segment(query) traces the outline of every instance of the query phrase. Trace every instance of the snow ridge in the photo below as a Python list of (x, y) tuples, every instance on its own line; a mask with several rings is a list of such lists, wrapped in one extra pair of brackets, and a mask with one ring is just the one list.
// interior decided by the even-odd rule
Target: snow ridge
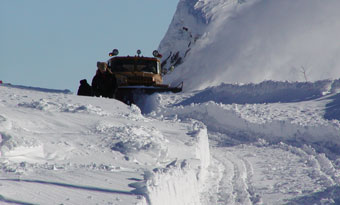
[[(287, 143), (292, 142), (297, 142), (311, 144), (319, 151), (325, 152), (330, 158), (334, 153), (338, 153), (340, 134), (340, 124), (338, 120), (338, 100), (339, 80), (323, 80), (314, 82), (285, 82), (267, 81), (257, 84), (223, 84), (200, 91), (189, 93), (179, 100), (172, 101), (176, 106), (166, 107), (168, 99), (164, 96), (153, 97), (153, 101), (159, 102), (159, 108), (155, 108), (156, 115), (173, 116), (183, 120), (189, 118), (198, 120), (202, 122), (207, 126), (209, 131), (226, 133), (236, 139), (244, 139), (256, 141), (258, 137), (262, 138), (272, 143), (276, 143), (282, 141)], [(318, 106), (316, 102), (326, 105), (326, 109)], [(219, 139), (222, 144), (224, 139)]]
[[(210, 153), (206, 125), (194, 120), (188, 120), (184, 122), (173, 118), (155, 118), (142, 115), (141, 111), (136, 105), (128, 106), (118, 101), (111, 99), (78, 96), (61, 93), (45, 92), (29, 89), (19, 89), (14, 87), (0, 86), (1, 93), (0, 106), (1, 111), (0, 118), (0, 183), (1, 195), (0, 202), (6, 202), (12, 199), (28, 204), (48, 204), (52, 201), (56, 203), (73, 204), (116, 204), (177, 204), (199, 204), (201, 194), (210, 162)], [(54, 192), (53, 196), (47, 192)]]
[(274, 103), (279, 102), (283, 103), (292, 102), (297, 102), (319, 98), (327, 94), (334, 94), (338, 92), (340, 88), (339, 83), (340, 79), (335, 80), (322, 80), (314, 82), (292, 82), (284, 81), (286, 82), (274, 81), (264, 81), (260, 83), (236, 84), (230, 84), (222, 83), (221, 85), (209, 87), (201, 91), (194, 92), (194, 94), (185, 100), (176, 105), (188, 105), (192, 103), (201, 103), (211, 101), (218, 103), (229, 104), (235, 103), (239, 104), (270, 103)]
[[(314, 113), (316, 111), (306, 109), (299, 112), (281, 109), (279, 103), (277, 110), (271, 105), (264, 104), (228, 105), (211, 102), (194, 104), (186, 106), (178, 106), (162, 112), (163, 115), (174, 114), (175, 112), (180, 119), (192, 118), (201, 121), (207, 126), (210, 131), (216, 131), (226, 133), (237, 138), (245, 138), (257, 141), (257, 135), (271, 142), (279, 142), (281, 141), (288, 142), (292, 140), (317, 144), (322, 143), (325, 147), (330, 149), (331, 153), (335, 151), (335, 149), (340, 148), (339, 139), (340, 141), (340, 125), (339, 121), (328, 121)], [(299, 116), (306, 115), (301, 121)], [(268, 115), (263, 113), (271, 113)]]
[(187, 159), (175, 160), (168, 164), (162, 168), (156, 168), (151, 171), (145, 172), (144, 177), (144, 182), (137, 183), (135, 192), (141, 193), (146, 197), (149, 204), (162, 204), (166, 205), (179, 204), (200, 204), (200, 194), (203, 189), (203, 185), (206, 179), (207, 169), (210, 163), (210, 156), (207, 129), (201, 123), (195, 122), (192, 133), (190, 134), (193, 138), (188, 145), (190, 146), (194, 146), (195, 158)]

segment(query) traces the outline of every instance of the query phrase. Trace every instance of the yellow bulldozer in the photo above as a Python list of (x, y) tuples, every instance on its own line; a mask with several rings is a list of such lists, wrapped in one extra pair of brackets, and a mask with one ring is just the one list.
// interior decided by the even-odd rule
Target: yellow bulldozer
[(137, 49), (137, 55), (133, 56), (118, 56), (119, 53), (117, 49), (115, 49), (109, 53), (110, 58), (107, 62), (107, 66), (109, 71), (113, 74), (116, 80), (116, 86), (117, 88), (114, 95), (114, 98), (123, 102), (129, 105), (136, 102), (140, 96), (144, 95), (148, 95), (159, 92), (172, 92), (174, 93), (181, 92), (183, 87), (183, 82), (176, 86), (177, 87), (172, 87), (167, 84), (163, 84), (162, 74), (163, 76), (160, 60), (161, 56), (157, 50), (153, 51), (153, 57), (147, 57), (141, 56), (141, 51)]

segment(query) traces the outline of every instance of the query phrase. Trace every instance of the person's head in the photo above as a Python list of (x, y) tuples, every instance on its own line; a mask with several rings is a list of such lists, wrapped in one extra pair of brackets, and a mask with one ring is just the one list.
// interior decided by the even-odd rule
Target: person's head
[(104, 62), (97, 62), (97, 67), (100, 72), (103, 73), (107, 70), (107, 64)]
[(81, 86), (82, 85), (86, 85), (87, 83), (87, 81), (88, 80), (84, 79), (80, 81)]

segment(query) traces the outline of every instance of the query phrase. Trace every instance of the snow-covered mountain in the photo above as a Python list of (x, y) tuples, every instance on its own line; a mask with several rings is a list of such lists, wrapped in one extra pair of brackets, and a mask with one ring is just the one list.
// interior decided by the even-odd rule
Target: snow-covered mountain
[(240, 82), (245, 83), (251, 82), (256, 83), (266, 80), (295, 81), (313, 81), (323, 79), (340, 77), (340, 42), (338, 38), (340, 34), (340, 14), (338, 10), (340, 6), (340, 1), (300, 0), (219, 0), (180, 0), (176, 12), (169, 28), (159, 47), (163, 57), (164, 64), (167, 69), (172, 65), (178, 66), (173, 73), (167, 76), (167, 82), (175, 84), (181, 81), (185, 81), (185, 90), (192, 90), (204, 88), (213, 85), (218, 85), (223, 82), (228, 83)]

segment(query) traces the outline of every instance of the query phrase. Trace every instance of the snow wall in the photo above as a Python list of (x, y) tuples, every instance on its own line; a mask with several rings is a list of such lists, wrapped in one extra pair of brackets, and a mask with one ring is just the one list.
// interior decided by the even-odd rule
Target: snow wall
[[(206, 124), (211, 131), (221, 131), (235, 136), (236, 135), (247, 137), (256, 139), (257, 136), (262, 137), (270, 141), (282, 141), (297, 140), (309, 142), (320, 142), (329, 141), (340, 147), (340, 126), (339, 121), (330, 121), (312, 118), (301, 118), (298, 116), (304, 113), (290, 113), (287, 109), (287, 118), (275, 118), (275, 110), (270, 108), (265, 105), (239, 105), (235, 104), (231, 105), (224, 105), (213, 102), (208, 102), (206, 103), (189, 105), (189, 106), (174, 108), (170, 113), (177, 113), (181, 119), (190, 118), (200, 120)], [(251, 116), (253, 111), (254, 110), (264, 113), (273, 113), (271, 117), (257, 115)], [(243, 116), (242, 113), (246, 113), (250, 116)]]
[[(309, 144), (319, 151), (328, 154), (331, 159), (334, 153), (340, 154), (340, 126), (339, 119), (340, 79), (336, 80), (326, 80), (314, 82), (297, 82), (293, 83), (285, 82), (268, 81), (257, 84), (245, 84), (241, 85), (231, 84), (224, 84), (215, 87), (211, 87), (201, 91), (194, 92), (185, 99), (177, 103), (178, 106), (158, 108), (154, 108), (155, 115), (161, 115), (169, 117), (174, 117), (182, 120), (189, 119), (194, 119), (202, 122), (207, 126), (209, 131), (214, 132), (223, 133), (235, 140), (242, 140), (250, 142), (254, 142), (260, 139), (264, 139), (271, 143), (285, 142), (289, 144), (292, 143), (298, 146), (300, 144)], [(316, 108), (314, 104), (308, 101), (313, 99), (326, 105), (326, 110), (324, 107)], [(162, 96), (154, 96), (153, 97), (154, 104), (159, 103), (158, 106), (162, 106)], [(217, 140), (221, 143), (226, 143), (223, 138)], [(289, 105), (282, 105), (282, 103), (289, 103), (296, 102)], [(327, 118), (328, 115), (333, 118)], [(291, 110), (289, 106), (293, 106)]]
[(190, 135), (193, 137), (194, 142), (188, 146), (194, 147), (194, 153), (192, 153), (194, 158), (188, 159), (177, 159), (162, 168), (156, 168), (151, 171), (145, 172), (144, 177), (144, 182), (135, 184), (136, 189), (136, 193), (142, 194), (146, 197), (148, 204), (161, 204), (165, 205), (184, 204), (200, 204), (200, 194), (204, 181), (205, 181), (207, 169), (210, 163), (210, 155), (207, 131), (206, 127), (201, 123), (195, 123), (196, 131)]
[(340, 1), (334, 0), (323, 1), (317, 0), (195, 0), (181, 0), (178, 5), (177, 10), (166, 34), (160, 44), (159, 49), (163, 55), (162, 59), (165, 69), (173, 65), (177, 66), (174, 71), (166, 76), (166, 81), (175, 85), (184, 80), (184, 90), (196, 90), (225, 83), (232, 83), (236, 82), (247, 83), (251, 82), (256, 83), (266, 80), (291, 81), (312, 81), (330, 78), (340, 78), (340, 42), (338, 38), (340, 34), (340, 14), (338, 10), (340, 6)]

